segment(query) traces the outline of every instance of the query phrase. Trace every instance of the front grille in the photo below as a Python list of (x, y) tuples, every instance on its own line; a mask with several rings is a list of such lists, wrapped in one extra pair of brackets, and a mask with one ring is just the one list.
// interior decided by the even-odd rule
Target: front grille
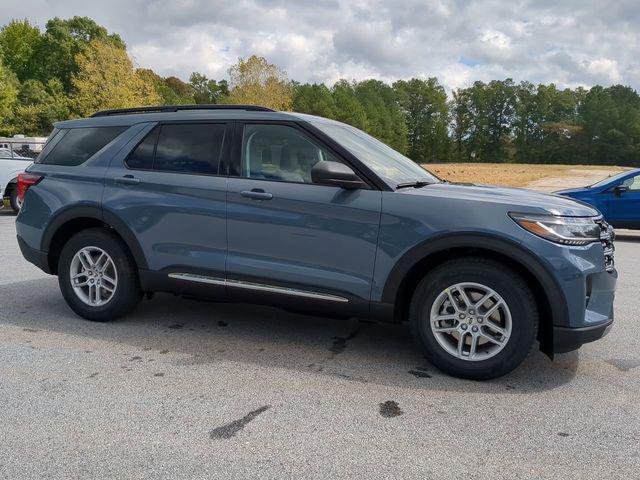
[(615, 233), (612, 226), (602, 219), (596, 221), (600, 227), (600, 239), (603, 249), (605, 260), (605, 267), (608, 272), (612, 272), (614, 268), (614, 253), (615, 249), (614, 245)]

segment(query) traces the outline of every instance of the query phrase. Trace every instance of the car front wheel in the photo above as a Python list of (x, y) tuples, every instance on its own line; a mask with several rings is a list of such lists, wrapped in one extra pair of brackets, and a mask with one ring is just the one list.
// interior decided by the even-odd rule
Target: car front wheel
[(438, 368), (453, 376), (478, 380), (499, 377), (513, 370), (526, 358), (536, 337), (538, 321), (537, 305), (529, 287), (517, 273), (508, 267), (492, 260), (480, 258), (463, 258), (444, 263), (428, 274), (417, 287), (411, 303), (410, 320), (413, 333), (428, 359)]

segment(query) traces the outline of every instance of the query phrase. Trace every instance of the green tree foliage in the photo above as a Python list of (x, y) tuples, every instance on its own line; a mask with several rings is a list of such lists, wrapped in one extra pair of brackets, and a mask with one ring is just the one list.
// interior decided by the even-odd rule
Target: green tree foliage
[(194, 96), (194, 90), (187, 84), (174, 77), (164, 78), (154, 72), (150, 69), (137, 69), (137, 74), (147, 83), (153, 85), (160, 99), (160, 104), (165, 105), (178, 105), (191, 104), (195, 103)]
[(415, 78), (407, 81), (401, 80), (394, 83), (393, 88), (396, 93), (397, 101), (405, 115), (407, 130), (408, 156), (416, 161), (433, 162), (448, 160), (451, 146), (451, 140), (449, 136), (449, 107), (445, 90), (438, 82), (436, 78), (425, 80)]
[(584, 124), (583, 135), (588, 164), (595, 161), (611, 164), (628, 164), (640, 158), (640, 98), (637, 93), (629, 87), (616, 85), (608, 88), (597, 86), (593, 87), (585, 96), (580, 111)]
[(229, 69), (229, 79), (213, 79), (194, 71), (187, 83), (176, 77), (163, 77), (149, 69), (135, 69), (121, 38), (87, 17), (74, 17), (69, 19), (54, 18), (48, 21), (43, 32), (27, 20), (14, 20), (0, 29), (0, 134), (47, 134), (55, 121), (91, 114), (100, 109), (159, 104), (192, 104), (241, 103), (258, 104), (281, 110), (292, 110), (335, 119), (362, 129), (418, 162), (455, 161), (610, 164), (640, 166), (640, 95), (628, 86), (561, 89), (552, 84), (514, 83), (511, 79), (479, 82), (447, 94), (436, 78), (400, 80), (391, 85), (377, 80), (351, 81), (343, 79), (332, 85), (293, 83), (281, 68), (256, 55), (240, 60)]
[(11, 123), (13, 119), (15, 108), (17, 104), (19, 88), (19, 83), (14, 73), (5, 66), (3, 57), (0, 54), (0, 135), (9, 135), (14, 133), (14, 128)]
[(213, 104), (224, 103), (229, 95), (229, 90), (227, 81), (225, 80), (218, 81), (208, 78), (204, 75), (197, 72), (193, 72), (190, 77), (189, 81), (189, 85), (193, 92), (193, 96), (195, 104)]
[(508, 160), (507, 141), (511, 135), (515, 112), (515, 88), (512, 80), (508, 79), (504, 81), (492, 81), (488, 83), (477, 81), (458, 97), (466, 103), (462, 106), (461, 113), (466, 111), (467, 121), (463, 123), (467, 127), (458, 132), (461, 137), (466, 139), (468, 158), (474, 161), (491, 162), (499, 162)]
[(41, 47), (42, 37), (40, 30), (36, 26), (32, 26), (26, 19), (21, 21), (14, 20), (3, 27), (0, 31), (0, 49), (3, 53), (6, 66), (16, 75), (19, 81), (35, 78), (35, 55)]
[(74, 93), (71, 98), (73, 111), (80, 116), (88, 116), (98, 110), (105, 109), (150, 105), (156, 105), (161, 101), (154, 84), (146, 77), (133, 69), (133, 65), (125, 50), (111, 42), (93, 40), (77, 57), (78, 72), (72, 78)]
[(62, 83), (57, 79), (51, 79), (45, 84), (37, 80), (29, 79), (22, 83), (18, 97), (19, 103), (15, 110), (14, 127), (17, 132), (28, 135), (40, 135), (49, 131), (53, 123), (70, 117), (69, 101), (65, 95)]
[(79, 67), (77, 60), (93, 41), (98, 41), (111, 45), (115, 48), (124, 50), (126, 46), (118, 34), (109, 34), (107, 30), (88, 17), (76, 17), (65, 20), (55, 17), (47, 22), (46, 29), (34, 59), (36, 77), (42, 81), (46, 81), (52, 78), (58, 78), (62, 83), (66, 92), (72, 92), (72, 77), (78, 73)]
[(335, 112), (335, 119), (366, 131), (368, 131), (367, 115), (364, 107), (360, 102), (356, 94), (355, 87), (355, 83), (351, 83), (346, 80), (340, 80), (333, 86), (332, 91), (334, 102), (336, 107)]
[(364, 108), (367, 119), (367, 131), (372, 135), (402, 153), (406, 153), (407, 147), (407, 129), (404, 114), (396, 100), (396, 94), (390, 86), (378, 80), (366, 80), (355, 85), (356, 98)]
[(331, 91), (325, 84), (304, 84), (295, 86), (293, 101), (293, 110), (296, 111), (329, 118), (335, 118), (336, 114), (336, 105)]

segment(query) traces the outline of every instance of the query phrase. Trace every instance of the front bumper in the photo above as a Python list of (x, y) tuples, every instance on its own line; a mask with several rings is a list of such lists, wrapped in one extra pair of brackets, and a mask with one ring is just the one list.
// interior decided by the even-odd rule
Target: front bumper
[(575, 328), (561, 327), (554, 326), (553, 331), (553, 349), (554, 353), (563, 353), (575, 350), (581, 347), (583, 344), (595, 341), (607, 335), (613, 326), (613, 318), (604, 323), (592, 326)]

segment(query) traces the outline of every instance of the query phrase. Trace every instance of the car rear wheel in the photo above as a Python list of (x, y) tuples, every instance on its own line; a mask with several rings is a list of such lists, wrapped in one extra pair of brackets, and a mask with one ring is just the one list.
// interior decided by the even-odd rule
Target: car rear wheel
[(538, 319), (537, 305), (528, 285), (515, 271), (495, 261), (481, 258), (463, 258), (444, 263), (425, 276), (416, 289), (410, 306), (410, 321), (413, 334), (427, 357), (436, 367), (453, 376), (472, 379), (487, 379), (502, 376), (515, 368), (524, 360), (531, 349), (537, 333)]
[(94, 321), (109, 321), (129, 313), (139, 302), (142, 296), (135, 263), (121, 239), (104, 227), (82, 231), (73, 236), (63, 248), (59, 259), (58, 272), (59, 284), (64, 297), (71, 309), (83, 318)]

